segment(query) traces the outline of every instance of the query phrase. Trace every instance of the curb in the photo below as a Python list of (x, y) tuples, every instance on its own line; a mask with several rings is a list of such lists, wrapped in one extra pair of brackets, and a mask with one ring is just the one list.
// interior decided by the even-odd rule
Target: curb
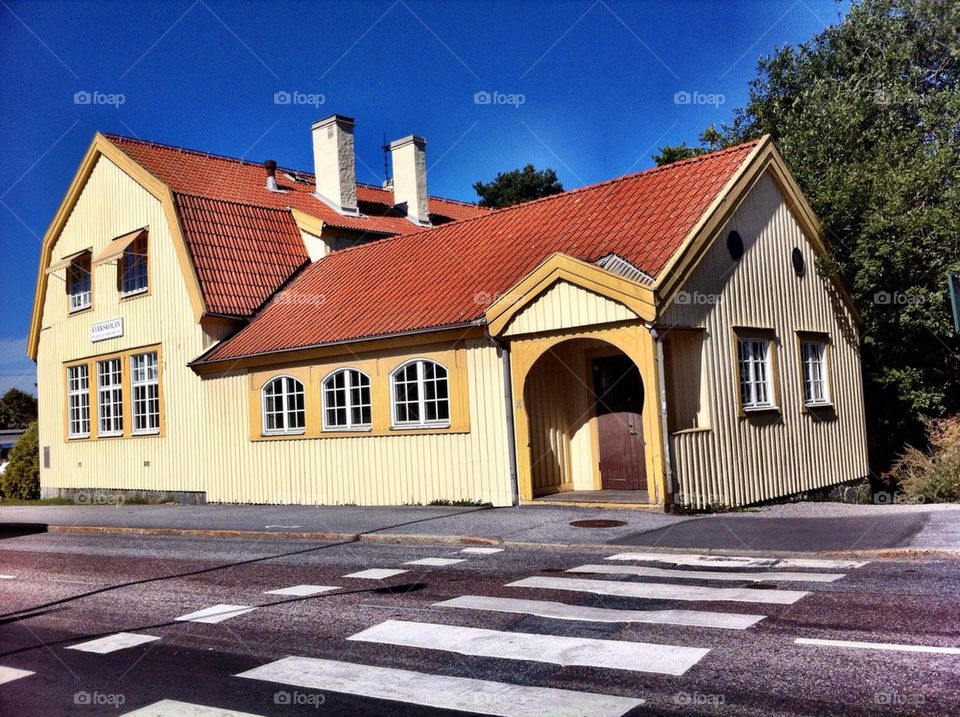
[(267, 539), (324, 541), (350, 543), (357, 542), (379, 544), (425, 544), (494, 546), (508, 548), (534, 550), (604, 552), (629, 550), (668, 555), (696, 552), (707, 555), (783, 558), (806, 557), (810, 556), (855, 559), (888, 559), (892, 560), (943, 559), (960, 560), (960, 548), (888, 548), (846, 551), (832, 550), (821, 551), (745, 550), (706, 548), (681, 548), (610, 543), (544, 543), (506, 540), (495, 537), (460, 535), (396, 534), (374, 532), (352, 533), (325, 531), (259, 531), (232, 529), (142, 528), (102, 526), (48, 525), (47, 532), (65, 534), (109, 534), (147, 536), (228, 539)]

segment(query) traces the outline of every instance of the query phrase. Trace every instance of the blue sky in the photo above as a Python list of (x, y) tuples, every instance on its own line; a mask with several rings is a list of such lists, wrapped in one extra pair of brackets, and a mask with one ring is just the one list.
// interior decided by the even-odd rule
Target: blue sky
[[(359, 181), (383, 180), (382, 141), (414, 133), (427, 137), (429, 187), (433, 194), (475, 201), (472, 183), (526, 163), (555, 168), (567, 189), (652, 166), (650, 155), (661, 145), (695, 140), (704, 126), (729, 120), (732, 110), (743, 103), (759, 57), (782, 45), (800, 43), (839, 19), (835, 0), (692, 0), (625, 2), (614, 0), (539, 0), (520, 2), (429, 2), (425, 0), (243, 3), (196, 0), (157, 2), (61, 2), (0, 0), (0, 154), (4, 159), (4, 179), (0, 181), (0, 283), (4, 302), (0, 327), (0, 392), (13, 385), (33, 391), (34, 371), (24, 355), (41, 239), (95, 131), (106, 131), (256, 160), (275, 158), (281, 165), (311, 169), (310, 122), (335, 112), (355, 117)], [(274, 97), (285, 91), (297, 100), (278, 105)]]

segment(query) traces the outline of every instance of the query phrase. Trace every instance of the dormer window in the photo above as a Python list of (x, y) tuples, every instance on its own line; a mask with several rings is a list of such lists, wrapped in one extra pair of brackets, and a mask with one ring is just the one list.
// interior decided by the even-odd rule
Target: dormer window
[(66, 278), (69, 301), (69, 309), (71, 313), (83, 310), (91, 307), (92, 300), (91, 263), (91, 255), (90, 251), (85, 251), (74, 257), (68, 266)]

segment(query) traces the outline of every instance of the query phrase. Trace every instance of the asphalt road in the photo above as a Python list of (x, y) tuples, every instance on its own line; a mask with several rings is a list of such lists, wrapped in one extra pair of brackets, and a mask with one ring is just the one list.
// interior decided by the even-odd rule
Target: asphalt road
[[(747, 715), (876, 714), (960, 714), (960, 652), (912, 652), (830, 644), (797, 644), (799, 638), (960, 649), (960, 564), (948, 561), (873, 561), (858, 567), (759, 564), (671, 557), (689, 563), (681, 566), (643, 558), (608, 560), (623, 548), (597, 552), (509, 549), (491, 554), (463, 553), (461, 546), (347, 544), (94, 535), (36, 534), (0, 540), (0, 715), (124, 715), (166, 700), (217, 708), (215, 712), (169, 703), (138, 714), (169, 715), (433, 715), (458, 713), (435, 705), (491, 714), (718, 714)], [(175, 619), (219, 604), (257, 608), (218, 622), (179, 621)], [(151, 641), (100, 653), (85, 643), (124, 632)], [(336, 588), (307, 597), (265, 593), (301, 584)], [(408, 571), (383, 579), (345, 576), (376, 568)], [(464, 560), (446, 565), (408, 565), (423, 557)], [(435, 605), (459, 597), (460, 607)]]

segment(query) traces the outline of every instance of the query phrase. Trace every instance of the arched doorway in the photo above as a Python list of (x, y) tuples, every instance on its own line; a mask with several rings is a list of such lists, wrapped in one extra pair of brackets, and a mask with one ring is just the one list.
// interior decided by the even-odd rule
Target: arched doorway
[(546, 349), (532, 365), (524, 383), (523, 404), (526, 408), (531, 488), (534, 497), (589, 491), (629, 491), (633, 501), (647, 502), (647, 461), (643, 413), (647, 401), (641, 372), (633, 360), (617, 347), (600, 340), (583, 338), (564, 341)]

